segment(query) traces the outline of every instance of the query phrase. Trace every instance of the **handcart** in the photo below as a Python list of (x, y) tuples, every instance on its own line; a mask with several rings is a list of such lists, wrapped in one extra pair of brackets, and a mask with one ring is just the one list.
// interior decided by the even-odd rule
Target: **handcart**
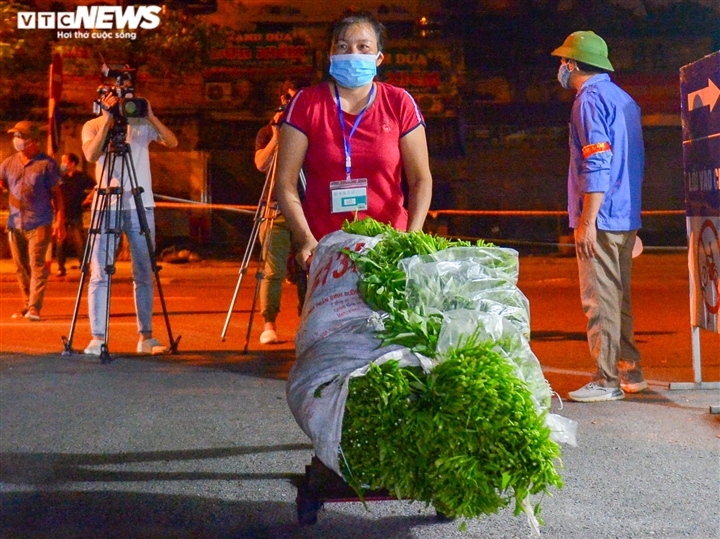
[[(325, 502), (358, 502), (362, 501), (354, 490), (337, 474), (332, 470), (326, 467), (317, 457), (313, 456), (310, 465), (306, 466), (305, 476), (298, 484), (296, 502), (299, 525), (314, 525), (317, 521), (317, 514)], [(397, 500), (396, 496), (391, 495), (386, 489), (366, 491), (363, 497), (363, 501), (378, 501)], [(450, 521), (454, 519), (437, 511), (437, 519), (441, 521)]]

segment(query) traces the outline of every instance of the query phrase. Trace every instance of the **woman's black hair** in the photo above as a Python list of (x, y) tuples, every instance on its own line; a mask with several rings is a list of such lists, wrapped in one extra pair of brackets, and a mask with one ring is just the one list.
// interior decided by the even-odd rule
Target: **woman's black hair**
[(384, 25), (378, 21), (372, 13), (368, 11), (360, 11), (348, 10), (337, 20), (332, 25), (330, 42), (331, 46), (334, 45), (347, 28), (355, 24), (362, 23), (366, 23), (372, 26), (376, 36), (378, 51), (383, 51), (386, 38), (386, 29)]

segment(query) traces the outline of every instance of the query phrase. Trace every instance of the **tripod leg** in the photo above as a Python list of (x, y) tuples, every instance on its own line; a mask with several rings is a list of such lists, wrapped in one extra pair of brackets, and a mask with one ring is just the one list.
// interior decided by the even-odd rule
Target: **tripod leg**
[(162, 268), (157, 263), (154, 245), (154, 214), (153, 217), (153, 226), (151, 227), (148, 220), (147, 213), (142, 204), (142, 199), (139, 192), (134, 193), (136, 207), (136, 211), (140, 228), (140, 232), (144, 239), (149, 258), (150, 267), (154, 275), (158, 292), (158, 296), (161, 303), (165, 324), (168, 335), (170, 352), (175, 354), (181, 337), (174, 339), (173, 336), (166, 304), (159, 273)]
[(241, 283), (249, 265), (256, 242), (258, 237), (264, 211), (262, 211), (263, 203), (260, 203), (257, 208), (253, 225), (249, 240), (242, 260), (238, 279), (224, 325), (221, 335), (221, 341), (225, 343), (225, 340), (230, 320), (237, 298), (240, 289)]
[[(265, 181), (260, 199), (256, 209), (252, 231), (242, 261), (239, 278), (237, 282), (232, 300), (226, 319), (221, 338), (224, 343), (230, 319), (240, 287), (241, 282), (249, 264), (259, 233), (260, 228), (263, 222), (268, 219), (273, 220), (277, 212), (276, 203), (271, 211), (269, 203), (273, 200), (272, 195), (274, 187), (275, 175), (277, 160), (277, 149), (273, 155), (270, 167), (268, 168)], [(250, 314), (250, 318), (243, 353), (247, 352), (254, 313), (259, 290), (259, 280), (256, 285)]]
[(247, 329), (245, 341), (242, 353), (246, 354), (248, 350), (253, 321), (254, 317), (254, 313), (256, 308), (257, 300), (259, 293), (260, 284), (262, 276), (258, 274), (255, 289), (253, 300), (252, 302), (250, 315), (248, 324)]
[(272, 242), (272, 236), (276, 210), (273, 209), (269, 212), (271, 216), (264, 222), (263, 240), (261, 240), (262, 247), (259, 252), (256, 276), (256, 282), (253, 299), (251, 307), (243, 354), (247, 352), (249, 344), (256, 307), (262, 282), (265, 276), (265, 272), (268, 258)]
[[(113, 277), (116, 271), (115, 262), (122, 232), (122, 212), (117, 210), (107, 212), (104, 217), (106, 221), (104, 239), (102, 232), (100, 236), (99, 252), (95, 259), (99, 267), (99, 271), (104, 271), (107, 276), (104, 321), (104, 333), (105, 341), (101, 348), (100, 361), (104, 364), (112, 361), (108, 351), (111, 295)], [(120, 208), (122, 192), (118, 190), (113, 190), (113, 195), (117, 197), (118, 205), (114, 208)], [(103, 263), (101, 267), (100, 263), (101, 259)]]
[[(90, 266), (93, 254), (98, 247), (98, 240), (106, 252), (105, 256), (98, 256), (96, 262), (99, 268), (101, 258), (107, 258), (107, 245), (103, 245), (102, 235), (104, 231), (108, 235), (115, 233), (119, 234), (119, 217), (116, 211), (115, 228), (110, 227), (110, 209), (114, 203), (116, 208), (120, 205), (122, 192), (116, 187), (111, 188), (100, 185), (97, 190), (91, 213), (91, 222), (81, 263), (81, 277), (79, 285), (68, 337), (61, 337), (64, 347), (62, 355), (67, 356), (73, 354), (72, 345), (82, 293)], [(105, 171), (109, 162), (111, 171), (114, 164), (115, 156), (106, 154), (102, 169), (101, 178), (105, 178)], [(101, 349), (101, 363), (106, 363), (110, 361), (107, 345), (105, 343)], [(108, 282), (108, 293), (106, 299), (106, 312), (109, 313), (110, 286)], [(109, 323), (108, 316), (106, 315), (105, 326), (103, 335), (107, 338)], [(106, 262), (105, 267), (112, 266)], [(114, 273), (113, 267), (110, 273)]]
[(91, 258), (91, 254), (95, 246), (98, 235), (101, 231), (102, 217), (107, 210), (107, 197), (98, 192), (93, 202), (93, 206), (91, 210), (91, 221), (80, 267), (81, 275), (69, 331), (68, 337), (62, 336), (63, 348), (62, 356), (68, 356), (73, 353), (72, 346), (75, 329), (84, 286), (89, 269), (89, 263)]
[(158, 266), (155, 252), (154, 223), (153, 219), (153, 229), (151, 230), (148, 222), (144, 204), (142, 198), (143, 188), (138, 185), (137, 176), (132, 158), (130, 145), (124, 143), (123, 148), (123, 170), (127, 170), (130, 179), (131, 191), (135, 204), (135, 208), (140, 228), (141, 233), (144, 237), (152, 271), (154, 274), (169, 340), (169, 346), (171, 353), (176, 353), (181, 336), (174, 340), (173, 336), (159, 274), (161, 267)]

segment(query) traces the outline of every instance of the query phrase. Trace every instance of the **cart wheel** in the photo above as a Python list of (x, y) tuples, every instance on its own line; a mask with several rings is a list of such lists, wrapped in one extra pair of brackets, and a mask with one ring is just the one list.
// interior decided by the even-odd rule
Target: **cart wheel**
[(296, 500), (298, 523), (301, 525), (314, 525), (317, 521), (317, 516), (318, 512), (322, 506), (322, 504), (319, 500), (308, 493), (304, 485), (301, 485), (298, 489)]

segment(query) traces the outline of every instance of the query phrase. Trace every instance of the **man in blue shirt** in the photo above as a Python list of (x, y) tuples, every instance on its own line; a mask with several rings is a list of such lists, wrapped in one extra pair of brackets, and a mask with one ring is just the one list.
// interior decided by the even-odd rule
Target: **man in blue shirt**
[(21, 121), (8, 131), (12, 136), (13, 145), (17, 153), (9, 157), (0, 164), (0, 181), (9, 192), (9, 216), (7, 226), (10, 250), (17, 269), (17, 276), (24, 304), (23, 310), (13, 314), (13, 318), (26, 318), (32, 321), (39, 321), (48, 275), (48, 268), (45, 263), (45, 254), (52, 238), (62, 241), (65, 236), (64, 207), (62, 195), (59, 186), (60, 174), (55, 161), (40, 151), (38, 144), (40, 140), (39, 129), (29, 121)]
[(570, 125), (570, 160), (568, 176), (568, 206), (570, 227), (574, 229), (582, 305), (588, 319), (587, 334), (591, 354), (597, 365), (597, 371), (587, 385), (569, 393), (570, 399), (580, 402), (593, 402), (623, 399), (626, 392), (639, 392), (647, 387), (640, 365), (640, 354), (635, 343), (630, 293), (632, 254), (641, 220), (641, 192), (644, 170), (644, 148), (639, 107), (629, 95), (612, 82), (607, 72), (614, 71), (605, 41), (592, 31), (573, 32), (551, 55), (562, 58), (557, 78), (564, 88), (576, 90)]

